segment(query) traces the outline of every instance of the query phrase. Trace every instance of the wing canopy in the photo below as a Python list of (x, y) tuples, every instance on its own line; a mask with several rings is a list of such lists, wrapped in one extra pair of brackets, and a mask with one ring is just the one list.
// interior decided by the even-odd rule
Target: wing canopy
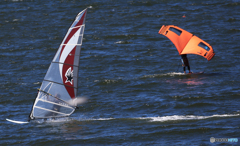
[(165, 36), (171, 40), (177, 49), (179, 53), (179, 55), (186, 54), (194, 54), (202, 56), (208, 60), (209, 61), (212, 59), (215, 54), (213, 49), (210, 44), (209, 44), (196, 36), (176, 26), (172, 25), (163, 25), (159, 31), (159, 34), (161, 34)]

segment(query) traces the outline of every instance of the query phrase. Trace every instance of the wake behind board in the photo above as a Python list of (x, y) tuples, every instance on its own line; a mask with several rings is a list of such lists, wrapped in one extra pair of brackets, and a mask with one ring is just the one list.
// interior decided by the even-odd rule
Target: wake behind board
[(21, 121), (18, 121), (7, 119), (6, 120), (13, 123), (22, 124), (26, 124), (30, 122)]
[(203, 74), (204, 72), (203, 70), (202, 72), (197, 72), (189, 73), (186, 75), (194, 75)]

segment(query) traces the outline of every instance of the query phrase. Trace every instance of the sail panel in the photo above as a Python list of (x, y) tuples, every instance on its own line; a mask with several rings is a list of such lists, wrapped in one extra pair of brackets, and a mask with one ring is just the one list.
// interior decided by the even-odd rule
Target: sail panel
[(49, 109), (45, 109), (41, 107), (36, 106), (33, 110), (32, 116), (35, 118), (46, 118), (57, 117), (61, 117), (71, 115), (69, 114), (65, 114), (59, 113), (52, 111), (47, 110)]
[(76, 90), (78, 87), (78, 70), (79, 70), (77, 65), (79, 65), (80, 56), (77, 55), (80, 54), (81, 50), (81, 46), (76, 46), (75, 55), (73, 64), (74, 64), (73, 68), (73, 72), (74, 78), (73, 79), (75, 83), (73, 86), (75, 89), (74, 93), (75, 93), (76, 96), (77, 94), (77, 90)]
[[(71, 95), (74, 96), (76, 96), (72, 94), (70, 95), (67, 91), (66, 87), (64, 85), (57, 83), (56, 83), (49, 81), (44, 80), (40, 89), (41, 90), (55, 96), (58, 95), (59, 95), (58, 99), (59, 98), (65, 101), (68, 101), (72, 99), (71, 96)], [(70, 90), (72, 90), (73, 92), (74, 88), (70, 86), (66, 86), (71, 89), (67, 89)]]
[[(79, 35), (73, 35), (69, 41), (70, 42), (66, 42), (59, 47), (60, 48), (61, 48), (60, 58), (60, 62), (64, 62), (67, 57), (72, 50), (74, 49), (76, 45), (80, 45), (82, 44), (78, 44), (78, 40), (80, 39), (81, 41), (82, 37), (81, 34), (79, 37)], [(77, 32), (77, 34), (81, 33), (80, 32), (80, 28)]]
[[(73, 92), (74, 94), (69, 94), (71, 97), (72, 98), (76, 97), (76, 92), (77, 86), (76, 86), (78, 75), (77, 77), (78, 71), (78, 67), (76, 66), (71, 65), (67, 64), (63, 65), (65, 67), (62, 67), (66, 70), (65, 73), (62, 74), (65, 76), (61, 77), (60, 78), (60, 74), (55, 74), (54, 77), (51, 73), (51, 72), (60, 70), (59, 69), (59, 63), (51, 63), (51, 64), (48, 71), (45, 76), (44, 79), (46, 81), (64, 85), (69, 86), (76, 89), (73, 91), (73, 89), (69, 88), (71, 89), (65, 88), (69, 90), (69, 92)], [(43, 88), (45, 87), (40, 87)]]
[(57, 62), (52, 62), (50, 65), (50, 66), (44, 78), (44, 80), (47, 80), (59, 83), (60, 84), (62, 84), (62, 79), (59, 73), (57, 73), (53, 75), (52, 76), (52, 72), (56, 72), (59, 71), (59, 63)]
[(86, 9), (84, 10), (77, 15), (74, 22), (72, 23), (71, 28), (79, 26), (85, 23), (85, 21)]
[[(41, 118), (54, 117), (58, 117), (67, 116), (74, 112), (75, 108), (69, 105), (68, 103), (61, 100), (60, 101), (61, 95), (62, 94), (58, 94), (58, 93), (53, 96), (54, 95), (49, 94), (46, 92), (40, 90), (36, 99), (33, 110), (32, 111), (32, 116), (36, 118)], [(49, 90), (53, 87), (50, 83), (45, 90)]]
[(82, 27), (79, 27), (85, 23), (85, 17), (86, 11), (81, 13), (84, 13), (78, 17), (77, 16), (74, 22), (68, 32), (63, 41), (63, 44), (67, 44), (71, 38), (72, 39), (74, 36), (75, 35), (77, 38), (78, 36), (74, 34), (78, 34), (80, 34), (75, 32), (82, 30), (80, 28)]
[(70, 115), (74, 110), (75, 109), (69, 106), (65, 103), (57, 99), (47, 95), (45, 99), (37, 100), (35, 107), (33, 111), (33, 116), (37, 118), (53, 117), (66, 116)]
[(188, 32), (176, 26), (172, 25), (166, 25), (168, 26), (163, 25), (159, 31), (159, 34), (161, 34), (169, 38), (173, 43), (176, 47), (179, 53), (179, 55), (186, 54), (194, 54), (202, 56), (208, 60), (208, 61), (212, 59), (215, 54), (212, 47), (208, 43)]
[[(76, 46), (82, 45), (82, 41), (85, 25), (84, 23), (78, 23), (77, 23), (79, 18), (75, 20), (74, 23), (78, 24), (78, 25), (75, 29), (73, 25), (71, 27), (68, 31), (64, 39), (59, 47), (59, 48), (53, 60), (53, 62), (64, 62), (68, 55), (73, 49)], [(80, 15), (78, 16), (85, 16), (86, 14), (87, 9), (79, 13), (84, 13), (84, 15)], [(81, 22), (85, 22), (85, 17), (81, 19), (83, 19), (83, 21)], [(78, 56), (80, 55), (79, 53)]]

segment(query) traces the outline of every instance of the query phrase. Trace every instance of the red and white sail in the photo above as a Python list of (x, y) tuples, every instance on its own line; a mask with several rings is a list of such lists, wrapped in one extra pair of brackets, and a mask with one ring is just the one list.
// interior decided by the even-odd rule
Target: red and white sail
[(32, 111), (29, 118), (39, 118), (58, 117), (69, 116), (75, 111), (75, 107), (69, 104), (77, 95), (78, 79), (78, 71), (80, 55), (81, 48), (84, 31), (85, 25), (85, 21), (87, 10), (87, 8), (77, 15), (74, 21), (68, 31), (52, 61), (43, 81), (37, 97), (33, 106)]

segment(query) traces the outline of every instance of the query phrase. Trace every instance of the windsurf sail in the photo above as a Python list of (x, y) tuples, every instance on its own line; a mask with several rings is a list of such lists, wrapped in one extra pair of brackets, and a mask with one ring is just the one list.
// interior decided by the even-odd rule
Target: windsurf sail
[(30, 114), (30, 119), (40, 118), (63, 117), (71, 115), (75, 111), (76, 105), (69, 104), (76, 98), (78, 86), (78, 73), (80, 54), (82, 43), (85, 25), (85, 21), (87, 10), (87, 8), (77, 15), (75, 19), (64, 38), (51, 63), (42, 83), (35, 101), (33, 105), (32, 110)]
[(179, 53), (179, 55), (186, 54), (194, 54), (199, 55), (205, 58), (209, 61), (213, 58), (215, 54), (213, 49), (210, 44), (209, 44), (191, 33), (178, 27), (179, 26), (169, 25), (163, 25), (159, 31), (159, 34), (161, 34), (165, 36), (171, 40), (177, 49)]

